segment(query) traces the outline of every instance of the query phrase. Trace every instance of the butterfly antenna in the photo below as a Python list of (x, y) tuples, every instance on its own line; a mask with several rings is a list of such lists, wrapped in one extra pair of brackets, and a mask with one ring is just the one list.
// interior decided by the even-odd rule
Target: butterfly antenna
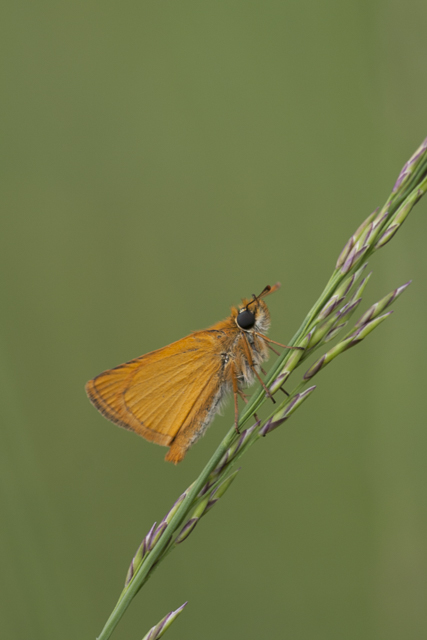
[(254, 294), (252, 294), (253, 298), (246, 306), (246, 310), (248, 310), (249, 305), (277, 290), (281, 285), (278, 281), (276, 284), (272, 286), (268, 285), (263, 289), (261, 293), (257, 296)]
[(257, 301), (258, 297), (254, 294), (252, 294), (253, 298), (254, 299), (250, 301), (246, 306), (246, 310), (248, 311), (248, 309), (249, 305)]

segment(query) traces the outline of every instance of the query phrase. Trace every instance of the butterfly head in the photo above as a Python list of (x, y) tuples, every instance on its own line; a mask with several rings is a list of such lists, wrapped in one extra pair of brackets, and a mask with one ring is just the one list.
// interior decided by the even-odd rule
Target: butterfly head
[(266, 304), (262, 299), (279, 288), (281, 283), (277, 283), (273, 287), (267, 286), (257, 297), (254, 293), (251, 299), (243, 299), (242, 304), (239, 309), (235, 309), (235, 321), (238, 327), (244, 331), (250, 331), (254, 329), (261, 331), (266, 331), (270, 324), (270, 315)]

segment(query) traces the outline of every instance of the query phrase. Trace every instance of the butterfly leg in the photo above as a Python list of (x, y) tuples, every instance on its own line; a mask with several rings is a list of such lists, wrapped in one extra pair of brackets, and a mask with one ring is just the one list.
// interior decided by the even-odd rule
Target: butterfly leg
[[(267, 343), (267, 347), (277, 355), (281, 355), (272, 347), (270, 343), (272, 343), (284, 348), (291, 349), (304, 350), (304, 348), (302, 347), (287, 346), (272, 340), (268, 338), (264, 335), (260, 333), (256, 332), (255, 333), (256, 335), (263, 338)], [(290, 394), (282, 387), (279, 387), (280, 390), (289, 397)]]
[(253, 371), (255, 375), (261, 384), (265, 391), (267, 396), (275, 403), (276, 402), (266, 385), (259, 375), (254, 363), (253, 360), (249, 343), (247, 338), (244, 332), (242, 332), (243, 336), (243, 343), (244, 349), (249, 365)]
[(231, 363), (231, 372), (233, 391), (234, 400), (235, 416), (235, 425), (234, 423), (236, 434), (240, 434), (238, 426), (239, 411), (238, 410), (238, 395), (240, 392), (238, 385), (237, 375), (236, 375), (234, 363)]
[(271, 343), (287, 349), (302, 350), (306, 350), (302, 347), (296, 346), (290, 346), (274, 341), (262, 334), (255, 331), (254, 333), (258, 336), (263, 338), (267, 343)]
[[(246, 395), (239, 389), (238, 388), (238, 393), (242, 399), (243, 399), (246, 404), (248, 404), (248, 400)], [(256, 421), (258, 422), (260, 421), (258, 415), (255, 413), (253, 414)]]
[(237, 392), (242, 399), (244, 400), (245, 404), (249, 403), (246, 395), (242, 390), (238, 389)]
[[(268, 343), (267, 342), (267, 347), (278, 356), (282, 355)], [(258, 335), (260, 335), (259, 333)]]

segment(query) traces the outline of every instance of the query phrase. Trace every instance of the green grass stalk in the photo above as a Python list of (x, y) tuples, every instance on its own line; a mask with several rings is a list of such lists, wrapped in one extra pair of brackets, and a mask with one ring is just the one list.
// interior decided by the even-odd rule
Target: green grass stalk
[[(387, 296), (387, 305), (384, 299), (374, 305), (376, 311), (362, 317), (348, 335), (333, 348), (328, 350), (309, 370), (290, 395), (281, 402), (267, 418), (237, 435), (233, 426), (228, 432), (198, 477), (176, 504), (157, 529), (153, 526), (136, 555), (129, 571), (124, 590), (98, 638), (104, 640), (109, 638), (135, 596), (152, 574), (155, 568), (180, 541), (179, 536), (186, 540), (182, 529), (187, 525), (190, 534), (195, 523), (188, 524), (191, 518), (200, 518), (212, 507), (231, 483), (230, 469), (252, 444), (281, 424), (310, 396), (315, 387), (305, 388), (308, 383), (327, 363), (350, 347), (358, 343), (383, 320), (389, 316), (389, 312), (373, 320), (380, 310), (391, 304), (403, 290), (403, 286)], [(358, 291), (351, 297), (351, 291), (361, 276), (367, 259), (393, 237), (416, 203), (427, 190), (427, 138), (403, 168), (389, 197), (382, 209), (371, 214), (350, 238), (340, 255), (329, 281), (290, 342), (291, 346), (308, 347), (299, 358), (294, 354), (302, 352), (288, 351), (281, 355), (266, 375), (266, 385), (275, 393), (286, 378), (310, 356), (314, 349), (324, 346), (332, 329), (334, 339), (347, 323), (367, 282), (367, 278), (360, 282)], [(259, 386), (249, 400), (239, 419), (239, 428), (241, 431), (248, 421), (267, 399), (264, 389)], [(327, 333), (315, 330), (324, 325), (335, 311), (336, 317), (327, 328)], [(316, 335), (316, 344), (310, 349), (310, 340)]]

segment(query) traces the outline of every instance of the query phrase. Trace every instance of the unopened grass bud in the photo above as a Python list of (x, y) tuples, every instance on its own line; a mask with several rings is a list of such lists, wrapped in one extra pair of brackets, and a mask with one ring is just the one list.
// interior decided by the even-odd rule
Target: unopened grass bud
[(143, 640), (157, 640), (161, 637), (183, 610), (187, 604), (187, 601), (176, 610), (169, 613), (155, 626), (144, 636)]
[(151, 538), (154, 532), (157, 523), (155, 522), (147, 534), (144, 538), (137, 550), (132, 560), (127, 573), (125, 581), (125, 586), (127, 586), (131, 580), (134, 574), (137, 570), (150, 549)]
[(199, 518), (191, 518), (183, 527), (178, 535), (175, 540), (175, 544), (179, 544), (183, 542), (191, 533), (194, 529), (199, 520)]
[(398, 230), (400, 226), (400, 224), (392, 224), (387, 229), (380, 237), (376, 244), (375, 245), (375, 250), (376, 250), (383, 247), (384, 246), (391, 240)]
[(331, 349), (325, 354), (304, 374), (303, 378), (306, 380), (311, 379), (315, 375), (328, 364), (337, 356), (344, 351), (351, 347), (351, 338), (349, 338), (339, 343)]
[(360, 239), (377, 214), (379, 209), (378, 207), (377, 209), (372, 212), (359, 227), (353, 235), (356, 241), (360, 240)]
[(315, 376), (323, 367), (325, 362), (326, 356), (327, 355), (323, 355), (320, 359), (315, 362), (306, 372), (303, 377), (304, 380), (308, 380)]
[(388, 227), (382, 234), (376, 243), (375, 250), (379, 249), (389, 242), (406, 219), (413, 207), (415, 205), (419, 198), (418, 192), (414, 192), (399, 208), (393, 217)]
[[(347, 295), (358, 280), (369, 263), (365, 262), (357, 271), (346, 279), (344, 281), (335, 291), (335, 295), (336, 295), (340, 298), (347, 296)], [(356, 292), (352, 297), (350, 303), (360, 297), (371, 275), (371, 272), (361, 282)]]
[(351, 275), (351, 276), (344, 280), (344, 281), (335, 291), (335, 295), (337, 295), (339, 299), (341, 297), (345, 297), (348, 293), (356, 280), (356, 273), (355, 273)]
[(325, 336), (324, 341), (325, 343), (330, 341), (338, 335), (342, 330), (342, 329), (346, 327), (349, 321), (345, 321), (347, 322), (341, 323), (335, 327)]
[(267, 421), (260, 431), (260, 436), (265, 436), (269, 433), (277, 428), (290, 417), (290, 416), (308, 397), (312, 393), (316, 387), (313, 386), (303, 392), (296, 394), (284, 408)]
[(230, 458), (229, 451), (227, 450), (224, 455), (221, 459), (217, 466), (212, 473), (211, 476), (214, 477), (218, 476), (228, 463)]
[(194, 510), (192, 514), (192, 518), (200, 518), (204, 513), (211, 496), (210, 497), (210, 494), (204, 497), (197, 506)]
[(182, 503), (186, 496), (189, 492), (193, 485), (192, 485), (182, 494), (181, 494), (172, 507), (168, 512), (161, 522), (159, 526), (163, 524), (164, 523), (168, 524), (171, 520)]
[[(286, 369), (281, 372), (273, 382), (269, 388), (270, 393), (273, 393), (279, 389), (286, 381), (289, 377), (291, 373), (291, 371), (287, 369)], [(298, 351), (297, 353), (302, 353)]]
[(212, 493), (211, 500), (212, 498), (219, 499), (226, 492), (239, 473), (240, 469), (237, 469), (217, 487), (216, 487)]
[(368, 264), (368, 262), (366, 262), (355, 272), (354, 277), (355, 275), (355, 281), (357, 281), (359, 277), (360, 277), (362, 273), (366, 268)]
[(309, 380), (341, 353), (356, 345), (360, 342), (385, 319), (393, 312), (391, 311), (370, 322), (354, 332), (353, 332), (346, 338), (331, 349), (309, 368), (303, 377), (305, 380)]
[[(323, 323), (319, 325), (314, 329), (312, 338), (309, 344), (309, 348), (313, 348), (323, 341), (330, 341), (340, 331), (354, 312), (357, 307), (361, 302), (361, 298), (355, 300), (351, 300), (341, 309), (337, 311)], [(339, 330), (335, 332), (335, 325), (340, 322)]]
[(356, 301), (354, 300), (360, 299), (367, 285), (372, 274), (372, 272), (370, 272), (360, 283), (352, 297), (351, 301)]
[(225, 492), (234, 480), (239, 470), (238, 469), (211, 491), (205, 494), (203, 499), (198, 503), (191, 516), (191, 517), (181, 530), (175, 539), (175, 543), (179, 544), (185, 540), (191, 533), (202, 516), (206, 514)]
[(349, 254), (346, 260), (341, 268), (341, 273), (344, 275), (350, 271), (357, 263), (360, 259), (366, 252), (370, 245), (365, 245), (359, 249), (355, 246)]
[(362, 298), (360, 296), (358, 299), (349, 301), (340, 311), (340, 315), (339, 318), (341, 320), (346, 320), (348, 321), (351, 316), (357, 308), (361, 302)]
[(394, 312), (391, 310), (364, 325), (351, 335), (348, 339), (351, 342), (348, 348), (354, 346), (360, 342), (372, 331), (388, 317)]
[(345, 297), (344, 296), (338, 297), (335, 293), (325, 305), (319, 313), (317, 317), (316, 321), (320, 321), (325, 319), (344, 301)]
[(390, 203), (389, 203), (381, 210), (373, 221), (373, 229), (377, 229), (382, 226), (382, 225), (385, 221), (389, 215), (390, 209)]
[(292, 371), (296, 368), (300, 360), (303, 356), (305, 354), (305, 350), (309, 348), (310, 343), (313, 334), (313, 330), (309, 332), (299, 344), (299, 346), (303, 349), (293, 350), (289, 356), (284, 367), (276, 379), (274, 380), (269, 389), (271, 393), (276, 392), (286, 381), (290, 375)]
[(297, 394), (284, 409), (273, 417), (273, 419), (280, 419), (284, 418), (287, 419), (309, 396), (314, 390), (317, 386), (312, 386), (304, 391)]
[(213, 491), (203, 514), (204, 516), (224, 494), (228, 489), (232, 483), (235, 479), (240, 470), (238, 469), (234, 472), (219, 485)]
[(406, 219), (413, 207), (416, 202), (419, 198), (417, 192), (412, 197), (407, 200), (398, 210), (393, 218), (393, 223), (402, 224)]
[(357, 239), (353, 236), (352, 235), (345, 245), (338, 258), (336, 264), (336, 270), (340, 269), (346, 260), (350, 252), (353, 248)]
[(286, 419), (287, 418), (283, 418), (276, 420), (272, 419), (274, 418), (269, 418), (265, 424), (260, 430), (259, 435), (260, 433), (260, 436), (264, 437), (269, 433), (279, 427)]
[(324, 322), (318, 325), (314, 328), (312, 337), (308, 346), (309, 350), (316, 346), (322, 341), (325, 336), (332, 328), (339, 319), (341, 314), (339, 310), (334, 313)]
[(241, 432), (239, 439), (232, 444), (228, 450), (228, 459), (232, 460), (248, 441), (252, 435), (259, 425), (261, 421), (257, 421), (257, 422), (247, 429)]
[(422, 159), (427, 150), (427, 137), (410, 159), (406, 162), (400, 173), (394, 186), (392, 192), (394, 195), (397, 191), (401, 190), (408, 180), (408, 178), (412, 175)]
[(162, 522), (153, 533), (151, 536), (149, 546), (149, 547), (150, 552), (163, 534), (167, 527), (167, 523), (166, 522)]
[(411, 283), (411, 280), (400, 287), (396, 289), (390, 293), (382, 299), (370, 307), (361, 317), (355, 324), (355, 330), (361, 327), (378, 316), (385, 309), (393, 303), (406, 289)]
[(374, 227), (373, 223), (370, 223), (363, 231), (355, 246), (357, 250), (361, 249), (364, 245), (369, 246), (374, 231)]

